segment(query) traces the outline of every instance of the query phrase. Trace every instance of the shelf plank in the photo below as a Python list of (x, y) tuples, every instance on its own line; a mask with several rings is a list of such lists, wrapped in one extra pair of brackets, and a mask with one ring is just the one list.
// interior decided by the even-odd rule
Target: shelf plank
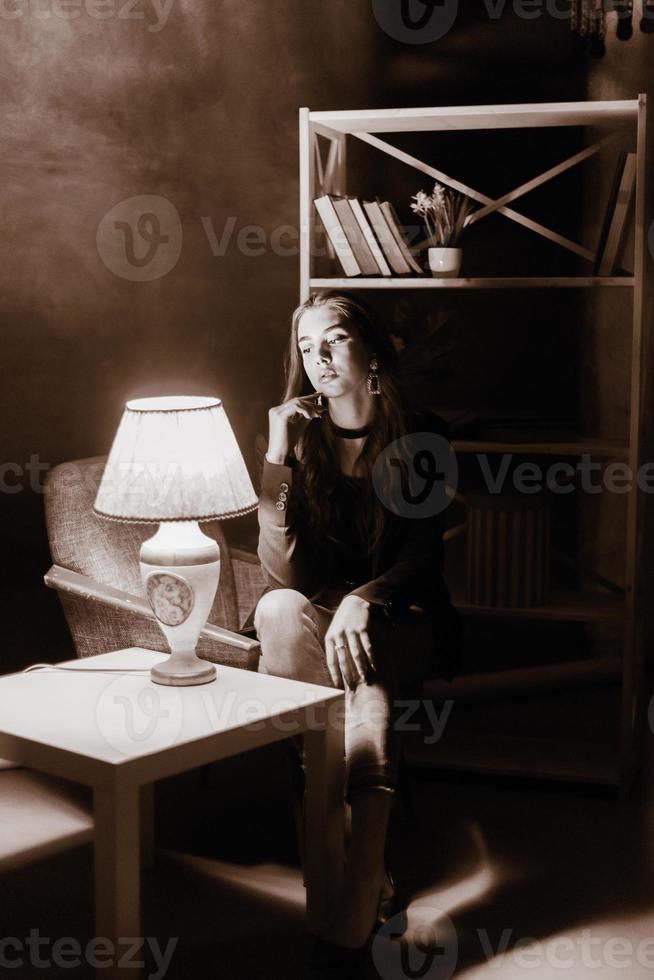
[(621, 622), (625, 615), (625, 601), (622, 596), (596, 592), (552, 591), (548, 602), (540, 606), (518, 607), (502, 607), (479, 605), (470, 602), (454, 588), (451, 591), (453, 605), (461, 612), (470, 615), (491, 616), (501, 618), (512, 618), (569, 622)]
[(574, 277), (570, 276), (550, 277), (486, 277), (464, 278), (441, 278), (401, 276), (390, 277), (341, 277), (311, 278), (310, 287), (316, 289), (330, 288), (339, 289), (520, 289), (567, 288), (632, 287), (635, 282), (634, 277), (628, 276), (597, 277), (591, 276)]
[(309, 113), (310, 122), (322, 128), (342, 133), (371, 132), (402, 132), (539, 127), (633, 123), (637, 120), (638, 100), (616, 100), (586, 102), (430, 107), (366, 110), (322, 111)]
[(586, 439), (558, 441), (517, 441), (467, 440), (454, 438), (451, 443), (455, 452), (464, 453), (505, 453), (565, 456), (577, 456), (588, 454), (608, 458), (628, 459), (630, 446), (625, 442), (616, 442), (598, 439)]
[(475, 731), (449, 730), (436, 744), (427, 744), (420, 735), (405, 735), (404, 757), (408, 764), (420, 768), (438, 769), (553, 779), (613, 786), (620, 786), (620, 774), (618, 754), (610, 745), (522, 736), (513, 736)]
[(451, 681), (440, 678), (424, 680), (422, 687), (422, 697), (442, 702), (452, 698), (459, 704), (535, 696), (593, 686), (615, 685), (620, 682), (622, 670), (622, 660), (615, 657), (598, 657), (581, 660), (532, 665), (471, 674), (460, 674)]

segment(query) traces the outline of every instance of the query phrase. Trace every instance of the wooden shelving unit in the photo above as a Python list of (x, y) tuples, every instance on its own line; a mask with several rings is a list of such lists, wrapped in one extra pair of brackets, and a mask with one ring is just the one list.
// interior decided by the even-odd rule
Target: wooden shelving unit
[(539, 606), (517, 607), (504, 607), (486, 606), (472, 603), (452, 589), (452, 599), (458, 609), (468, 614), (485, 616), (490, 615), (500, 618), (512, 618), (536, 620), (554, 620), (562, 622), (622, 622), (625, 618), (625, 602), (621, 596), (603, 592), (552, 591), (547, 603)]
[(596, 439), (580, 439), (573, 441), (512, 442), (452, 439), (452, 448), (459, 453), (503, 453), (553, 455), (558, 457), (577, 456), (588, 454), (607, 459), (618, 459), (627, 460), (629, 453), (629, 446), (625, 443)]
[(542, 778), (601, 785), (614, 785), (620, 764), (619, 755), (609, 744), (603, 744), (532, 737), (517, 738), (507, 735), (457, 731), (455, 739), (446, 734), (441, 742), (429, 746), (414, 735), (408, 738), (405, 750), (407, 760), (411, 765), (421, 768), (433, 768), (437, 766), (445, 770), (463, 770), (476, 773)]
[(634, 277), (625, 276), (611, 277), (512, 277), (470, 278), (423, 278), (416, 276), (392, 276), (394, 277), (310, 278), (309, 285), (310, 289), (332, 288), (363, 289), (525, 289), (560, 288), (618, 287), (634, 287)]
[[(642, 462), (642, 446), (645, 330), (646, 212), (647, 96), (641, 93), (636, 100), (316, 112), (303, 107), (299, 115), (300, 157), (300, 293), (303, 301), (314, 291), (329, 288), (353, 290), (457, 290), (590, 289), (617, 288), (629, 291), (632, 311), (629, 439), (626, 443), (580, 437), (568, 440), (509, 442), (458, 439), (452, 445), (458, 453), (505, 453), (571, 457), (588, 453), (605, 460), (625, 460), (636, 475)], [(495, 211), (588, 261), (590, 270), (595, 256), (591, 250), (528, 218), (513, 207), (518, 198), (592, 156), (627, 132), (636, 139), (634, 274), (630, 276), (520, 276), (437, 279), (426, 276), (387, 277), (315, 277), (312, 270), (316, 219), (313, 202), (321, 193), (345, 194), (347, 139), (357, 139), (404, 164), (473, 198), (482, 206), (473, 215), (474, 222)], [(640, 573), (644, 496), (634, 480), (627, 497), (624, 596), (607, 591), (554, 593), (544, 607), (509, 609), (475, 606), (454, 595), (455, 602), (464, 615), (513, 617), (523, 619), (616, 624), (622, 630), (621, 685), (621, 723), (615, 746), (574, 746), (531, 739), (530, 744), (500, 737), (496, 752), (483, 761), (489, 742), (471, 735), (467, 744), (414, 745), (410, 753), (416, 765), (545, 776), (615, 785), (626, 791), (637, 767), (642, 716), (642, 629), (644, 586)], [(510, 129), (561, 126), (605, 127), (607, 133), (577, 153), (495, 200), (374, 134)], [(326, 140), (328, 151), (325, 161), (318, 138)]]

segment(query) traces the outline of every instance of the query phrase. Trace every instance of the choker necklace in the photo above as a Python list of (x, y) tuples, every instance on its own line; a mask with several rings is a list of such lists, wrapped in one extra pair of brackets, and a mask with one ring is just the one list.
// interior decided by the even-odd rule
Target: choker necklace
[(330, 423), (336, 435), (342, 438), (351, 439), (361, 438), (367, 436), (370, 432), (372, 428), (372, 423), (369, 423), (359, 428), (350, 429), (339, 426), (330, 418)]

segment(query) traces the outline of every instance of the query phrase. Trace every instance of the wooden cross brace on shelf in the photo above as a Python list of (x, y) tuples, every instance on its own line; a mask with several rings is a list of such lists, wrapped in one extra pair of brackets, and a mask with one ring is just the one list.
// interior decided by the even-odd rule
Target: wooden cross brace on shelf
[(343, 185), (344, 173), (344, 137), (329, 139), (329, 147), (326, 161), (323, 165), (322, 155), (317, 135), (314, 133), (313, 142), (316, 166), (316, 179), (322, 194), (342, 195), (346, 192)]
[[(624, 137), (624, 130), (619, 130), (592, 144), (498, 198), (494, 199), (372, 134), (358, 131), (351, 134), (358, 139), (477, 201), (482, 206), (469, 214), (464, 223), (464, 227), (468, 227), (496, 211), (510, 219), (592, 262), (597, 261), (596, 253), (507, 206), (529, 192), (590, 157), (611, 143)], [(331, 139), (327, 161), (324, 168), (316, 134), (314, 134), (317, 178), (324, 193), (344, 193), (340, 186), (342, 169), (339, 165), (342, 149), (342, 136), (337, 139)], [(329, 138), (324, 130), (320, 135)], [(420, 248), (430, 245), (428, 240)]]

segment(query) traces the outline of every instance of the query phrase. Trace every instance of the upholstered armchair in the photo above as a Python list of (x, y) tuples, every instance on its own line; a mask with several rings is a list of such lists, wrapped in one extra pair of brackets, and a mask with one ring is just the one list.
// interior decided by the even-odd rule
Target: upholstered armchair
[[(152, 525), (124, 524), (97, 517), (92, 508), (107, 457), (100, 456), (58, 465), (48, 473), (45, 488), (45, 513), (48, 537), (53, 564), (44, 577), (45, 584), (57, 590), (78, 657), (137, 646), (167, 652), (167, 645), (146, 599), (140, 576), (139, 553), (142, 541), (153, 534)], [(221, 550), (220, 584), (210, 615), (198, 641), (197, 655), (212, 662), (257, 671), (261, 647), (248, 623), (266, 585), (257, 554), (228, 546), (221, 522), (215, 521), (202, 524), (203, 532), (215, 538)], [(92, 831), (91, 818), (54, 785), (51, 811), (58, 812), (57, 791), (61, 794), (64, 827), (55, 843), (60, 848)], [(294, 785), (293, 799), (299, 851), (303, 861), (301, 785)], [(297, 761), (290, 771), (290, 779), (297, 780)], [(45, 798), (50, 787), (37, 786), (39, 794)], [(261, 460), (264, 443), (257, 439), (257, 452)], [(39, 774), (25, 773), (25, 778), (39, 781)]]
[[(115, 649), (139, 646), (166, 652), (166, 643), (146, 600), (139, 569), (139, 551), (142, 541), (153, 533), (152, 525), (124, 524), (105, 520), (94, 515), (93, 505), (106, 457), (101, 456), (61, 464), (49, 472), (45, 488), (45, 512), (51, 555), (54, 563), (45, 576), (45, 583), (58, 591), (77, 655), (84, 657)], [(266, 586), (256, 554), (229, 548), (220, 521), (203, 523), (203, 530), (218, 542), (221, 553), (220, 583), (208, 622), (201, 634), (197, 651), (201, 658), (246, 669), (257, 670), (260, 648), (252, 629), (239, 632)]]
[[(46, 520), (53, 565), (44, 578), (47, 585), (58, 590), (77, 656), (84, 657), (115, 649), (139, 646), (166, 652), (165, 640), (146, 601), (140, 579), (139, 552), (141, 541), (153, 533), (152, 526), (112, 523), (96, 517), (92, 508), (106, 457), (95, 457), (56, 466), (48, 476), (45, 492)], [(0, 873), (92, 840), (93, 822), (89, 793), (82, 787), (15, 766), (10, 760), (0, 761)], [(221, 552), (220, 585), (209, 620), (199, 640), (198, 655), (210, 661), (257, 670), (260, 648), (252, 630), (239, 631), (266, 587), (256, 555), (229, 548), (219, 521), (202, 525), (204, 531), (217, 539)]]

